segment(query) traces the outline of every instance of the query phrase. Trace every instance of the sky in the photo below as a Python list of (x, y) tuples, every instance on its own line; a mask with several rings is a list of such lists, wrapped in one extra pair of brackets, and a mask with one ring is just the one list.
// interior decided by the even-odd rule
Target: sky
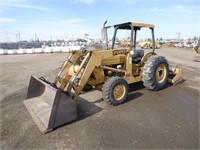
[[(1, 42), (7, 41), (8, 42), (22, 40), (36, 40), (34, 39), (46, 40), (67, 39), (72, 38), (83, 37), (86, 32), (92, 37), (96, 39), (100, 38), (101, 30), (103, 24), (106, 20), (108, 21), (107, 25), (112, 25), (127, 22), (138, 22), (154, 24), (155, 26), (155, 37), (164, 39), (177, 38), (177, 33), (181, 33), (179, 38), (192, 38), (195, 36), (200, 36), (200, 0), (0, 0), (0, 24), (1, 26), (0, 37)], [(145, 31), (138, 37), (147, 39)]]

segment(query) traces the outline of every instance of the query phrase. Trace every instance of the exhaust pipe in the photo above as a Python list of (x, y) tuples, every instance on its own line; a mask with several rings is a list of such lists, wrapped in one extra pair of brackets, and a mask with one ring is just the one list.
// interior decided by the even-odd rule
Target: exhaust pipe
[(77, 119), (77, 109), (76, 102), (71, 98), (65, 94), (62, 90), (58, 89), (38, 78), (34, 76), (31, 76), (31, 77), (27, 94), (26, 100), (22, 101), (27, 109), (31, 115), (33, 119), (42, 133), (46, 133), (52, 131), (53, 129), (62, 125), (70, 122), (76, 119)]

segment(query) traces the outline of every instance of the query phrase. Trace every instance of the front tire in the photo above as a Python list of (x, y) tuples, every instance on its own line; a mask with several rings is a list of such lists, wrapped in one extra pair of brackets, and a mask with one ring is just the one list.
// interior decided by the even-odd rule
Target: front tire
[(86, 84), (83, 89), (82, 91), (87, 92), (91, 90), (92, 90), (93, 87), (91, 85), (87, 84)]
[(102, 89), (102, 93), (103, 99), (113, 106), (118, 105), (122, 103), (126, 100), (128, 93), (128, 84), (125, 79), (121, 78), (117, 76), (113, 77), (111, 77), (107, 79), (107, 80), (104, 84)]
[(165, 85), (168, 79), (169, 71), (169, 65), (166, 59), (162, 56), (157, 56), (157, 55), (155, 56), (151, 56), (145, 63), (145, 64), (143, 68), (142, 77), (143, 84), (147, 89), (154, 90), (158, 91), (158, 90), (162, 89)]

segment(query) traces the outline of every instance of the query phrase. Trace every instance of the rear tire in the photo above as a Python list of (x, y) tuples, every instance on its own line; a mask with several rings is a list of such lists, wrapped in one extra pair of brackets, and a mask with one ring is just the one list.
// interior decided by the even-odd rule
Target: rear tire
[(125, 79), (121, 78), (117, 76), (112, 77), (108, 78), (104, 85), (103, 84), (102, 93), (103, 99), (113, 106), (118, 105), (122, 103), (126, 100), (128, 94), (128, 90), (129, 88), (128, 84)]
[(145, 64), (142, 70), (143, 70), (142, 74), (142, 78), (143, 84), (147, 89), (154, 90), (158, 91), (158, 90), (162, 89), (165, 85), (168, 79), (169, 71), (169, 66), (167, 60), (162, 56), (151, 56), (145, 63)]

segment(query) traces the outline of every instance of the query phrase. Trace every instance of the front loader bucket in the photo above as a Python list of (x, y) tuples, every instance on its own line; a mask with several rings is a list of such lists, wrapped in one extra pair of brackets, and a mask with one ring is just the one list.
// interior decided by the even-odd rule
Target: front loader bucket
[(77, 113), (76, 102), (65, 94), (62, 90), (56, 88), (36, 77), (32, 76), (31, 77), (26, 100), (22, 101), (28, 110), (37, 125), (42, 133), (46, 133), (52, 131), (53, 129), (54, 128), (72, 121), (76, 119), (77, 117)]
[(170, 68), (170, 73), (169, 71), (170, 74), (169, 75), (168, 82), (173, 83), (171, 84), (175, 85), (179, 83), (182, 82), (183, 78), (182, 77), (182, 70), (181, 69), (176, 67), (177, 68)]

